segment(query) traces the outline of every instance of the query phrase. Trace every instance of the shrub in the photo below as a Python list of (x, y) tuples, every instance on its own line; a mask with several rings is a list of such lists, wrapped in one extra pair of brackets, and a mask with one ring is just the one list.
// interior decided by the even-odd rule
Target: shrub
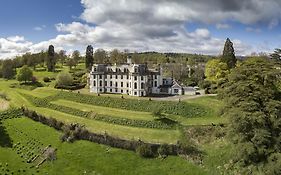
[(152, 113), (153, 116), (156, 117), (162, 117), (162, 113), (161, 109), (155, 109)]
[(44, 77), (43, 79), (44, 83), (45, 81), (46, 83), (51, 81), (49, 77)]
[(33, 74), (32, 70), (25, 65), (25, 66), (22, 67), (17, 74), (17, 80), (20, 81), (25, 81), (23, 82), (31, 81), (33, 76)]
[(0, 92), (0, 98), (1, 98), (8, 101), (10, 100), (5, 92)]
[(154, 154), (150, 145), (144, 144), (140, 144), (136, 149), (136, 153), (142, 157), (149, 158), (155, 157), (154, 156)]
[(69, 86), (73, 84), (73, 78), (71, 74), (66, 72), (62, 72), (58, 74), (56, 78), (56, 85), (59, 86)]

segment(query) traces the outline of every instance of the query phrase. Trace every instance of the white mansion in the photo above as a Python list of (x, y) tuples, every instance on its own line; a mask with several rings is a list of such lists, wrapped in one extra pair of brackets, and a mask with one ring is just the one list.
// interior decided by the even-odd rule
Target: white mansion
[(171, 78), (163, 78), (162, 74), (162, 70), (160, 66), (156, 69), (148, 69), (148, 66), (145, 64), (133, 64), (129, 58), (127, 62), (128, 63), (120, 65), (98, 64), (94, 64), (90, 73), (90, 92), (97, 93), (110, 93), (127, 94), (133, 96), (145, 96), (153, 94), (164, 94), (175, 95), (182, 94), (182, 87), (178, 84)]

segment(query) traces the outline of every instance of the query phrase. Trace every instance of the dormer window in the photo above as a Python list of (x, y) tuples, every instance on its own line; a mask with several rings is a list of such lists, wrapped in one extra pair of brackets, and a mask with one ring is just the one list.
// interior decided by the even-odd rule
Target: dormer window
[(96, 66), (95, 68), (94, 66), (94, 72), (98, 71), (97, 70)]

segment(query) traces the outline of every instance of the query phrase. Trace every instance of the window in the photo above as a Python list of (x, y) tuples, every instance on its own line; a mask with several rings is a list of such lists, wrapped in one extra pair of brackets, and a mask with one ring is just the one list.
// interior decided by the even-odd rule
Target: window
[(129, 87), (129, 83), (127, 83), (127, 89)]
[(115, 82), (115, 87), (118, 87), (118, 82)]
[(93, 75), (93, 78), (96, 79), (96, 75)]
[(155, 75), (155, 79), (157, 79), (157, 75)]
[(134, 69), (134, 72), (138, 72), (138, 68), (136, 66)]
[(154, 84), (155, 87), (157, 87), (157, 81), (155, 81)]
[(126, 75), (126, 79), (129, 79), (129, 77), (130, 76)]
[(134, 76), (134, 80), (137, 80), (137, 76)]
[(112, 92), (112, 89), (110, 89), (110, 92)]
[(123, 75), (121, 75), (121, 79), (123, 79)]
[(112, 79), (112, 75), (110, 75), (110, 79)]
[(99, 75), (99, 79), (102, 79), (102, 75)]
[(127, 94), (129, 93), (128, 89), (127, 92), (126, 90)]
[(121, 88), (121, 93), (123, 93), (123, 90)]
[(143, 76), (141, 76), (141, 80), (143, 80)]
[(107, 81), (105, 81), (105, 86), (107, 86)]
[(118, 75), (115, 75), (115, 79), (119, 78), (118, 77)]
[(112, 81), (110, 81), (110, 87), (112, 87)]
[(123, 87), (123, 82), (121, 82), (121, 87)]
[(141, 83), (141, 89), (144, 89), (144, 83)]
[(117, 88), (116, 87), (115, 92), (118, 92)]
[(102, 92), (102, 89), (100, 89), (100, 92)]
[(141, 96), (144, 96), (144, 92), (141, 92)]
[(134, 95), (137, 95), (137, 92), (134, 92)]
[(130, 89), (131, 87), (131, 81), (130, 83)]
[(102, 86), (102, 82), (101, 80), (99, 86)]
[(96, 66), (94, 69), (95, 73), (97, 70)]
[(174, 89), (174, 93), (178, 93), (179, 91), (179, 89)]
[(94, 81), (93, 84), (94, 88), (96, 85), (96, 81)]
[(137, 83), (134, 83), (134, 89), (137, 89)]

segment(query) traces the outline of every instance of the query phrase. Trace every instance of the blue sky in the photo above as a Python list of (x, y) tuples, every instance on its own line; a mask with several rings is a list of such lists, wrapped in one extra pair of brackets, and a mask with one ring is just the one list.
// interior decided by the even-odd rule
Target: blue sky
[[(0, 13), (0, 19), (2, 24), (0, 28), (1, 37), (7, 37), (16, 35), (23, 36), (35, 42), (39, 42), (43, 40), (50, 39), (56, 36), (57, 32), (54, 25), (61, 22), (69, 23), (73, 21), (75, 17), (79, 17), (79, 15), (83, 12), (83, 8), (79, 0), (1, 0)], [(42, 31), (33, 30), (37, 27), (42, 28)]]
[(57, 51), (63, 49), (70, 53), (74, 50), (78, 49), (83, 53), (87, 45), (91, 44), (95, 48), (102, 48), (106, 50), (110, 50), (114, 48), (121, 50), (128, 49), (132, 51), (186, 52), (216, 55), (220, 55), (225, 40), (228, 36), (233, 42), (237, 55), (248, 55), (254, 52), (271, 52), (276, 48), (280, 48), (281, 30), (280, 20), (281, 18), (281, 2), (278, 0), (270, 0), (266, 1), (260, 0), (235, 0), (231, 1), (217, 0), (200, 0), (196, 1), (188, 0), (176, 0), (172, 1), (166, 0), (157, 0), (153, 1), (143, 0), (50, 0), (2, 0), (0, 8), (0, 59), (9, 58), (29, 52), (37, 52), (47, 49), (49, 44), (53, 44)]

